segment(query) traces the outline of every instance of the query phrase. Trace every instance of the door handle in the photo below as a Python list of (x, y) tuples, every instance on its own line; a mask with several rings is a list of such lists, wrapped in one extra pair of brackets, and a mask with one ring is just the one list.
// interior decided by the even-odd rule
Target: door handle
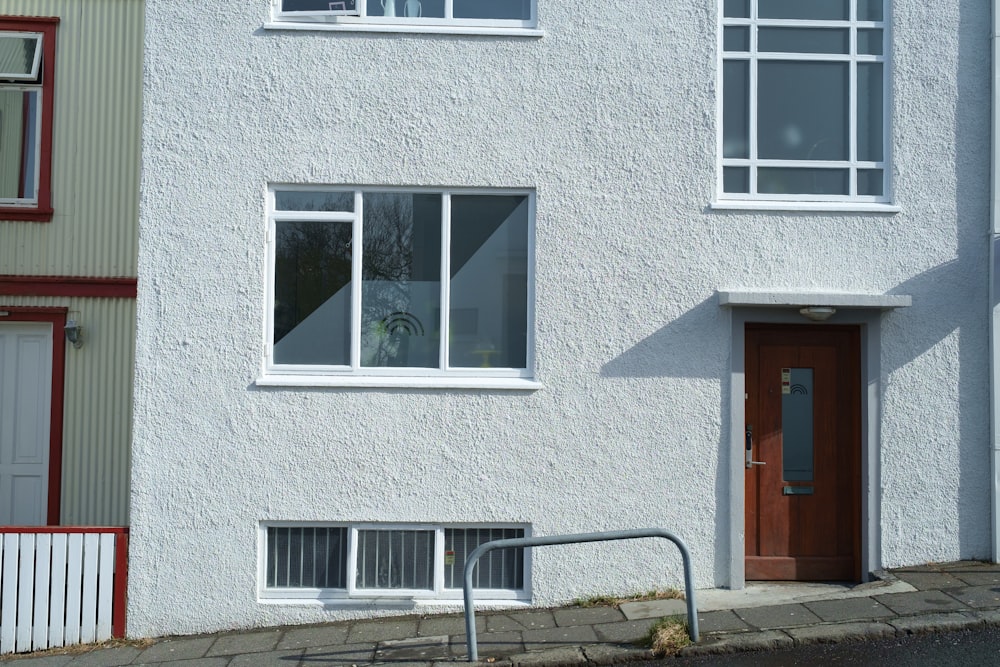
[(750, 469), (755, 465), (765, 465), (766, 462), (753, 461), (753, 455), (752, 450), (753, 446), (752, 429), (752, 425), (747, 425), (745, 433), (745, 458), (746, 468)]

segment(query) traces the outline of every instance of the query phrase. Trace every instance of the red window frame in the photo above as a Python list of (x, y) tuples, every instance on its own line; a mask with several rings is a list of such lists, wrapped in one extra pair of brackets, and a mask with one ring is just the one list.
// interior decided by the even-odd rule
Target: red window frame
[(41, 75), (42, 79), (42, 105), (39, 131), (40, 141), (37, 202), (32, 206), (0, 206), (0, 220), (50, 222), (53, 216), (53, 210), (51, 202), (51, 180), (54, 88), (56, 44), (56, 29), (60, 18), (48, 17), (28, 17), (2, 16), (0, 20), (0, 31), (9, 32), (37, 32), (43, 34)]

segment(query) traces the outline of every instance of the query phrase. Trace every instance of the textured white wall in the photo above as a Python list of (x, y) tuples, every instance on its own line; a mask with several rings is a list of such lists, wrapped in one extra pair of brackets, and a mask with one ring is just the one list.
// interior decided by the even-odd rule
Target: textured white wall
[[(881, 490), (882, 557), (886, 565), (989, 556), (986, 255), (988, 187), (988, 6), (971, 0), (895, 0), (893, 143), (898, 215), (712, 212), (716, 135), (716, 3), (634, 2), (611, 14), (606, 3), (539, 1), (542, 39), (264, 31), (268, 0), (193, 6), (185, 0), (147, 2), (143, 158), (129, 613), (129, 634), (139, 636), (328, 619), (355, 612), (256, 603), (257, 527), (261, 520), (531, 522), (537, 535), (661, 525), (683, 536), (694, 555), (697, 586), (728, 583), (729, 349), (728, 317), (712, 296), (717, 289), (858, 291), (912, 294), (913, 307), (884, 316), (882, 341)], [(536, 375), (546, 386), (537, 392), (257, 388), (263, 341), (265, 249), (264, 193), (268, 182), (536, 188), (537, 194)], [(680, 583), (680, 562), (671, 546), (653, 541), (537, 549), (533, 569), (535, 602), (552, 603), (582, 595)]]

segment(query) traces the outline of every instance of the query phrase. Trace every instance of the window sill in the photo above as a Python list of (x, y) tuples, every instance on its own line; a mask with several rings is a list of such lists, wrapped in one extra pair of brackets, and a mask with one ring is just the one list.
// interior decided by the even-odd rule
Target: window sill
[(352, 23), (270, 21), (263, 24), (264, 30), (282, 30), (350, 32), (393, 33), (471, 35), (541, 38), (545, 33), (540, 29), (530, 28), (475, 26), (417, 25), (395, 24)]
[(54, 214), (53, 209), (6, 207), (0, 207), (0, 221), (18, 221), (41, 222), (51, 222)]
[(365, 388), (404, 388), (459, 389), (490, 389), (532, 391), (542, 389), (545, 385), (532, 379), (511, 377), (469, 377), (421, 376), (365, 376), (297, 375), (278, 375), (272, 374), (259, 377), (254, 384), (263, 387), (342, 387)]
[[(400, 610), (428, 609), (437, 612), (463, 607), (463, 598), (445, 599), (362, 598), (304, 598), (258, 597), (258, 603), (265, 605), (296, 606), (319, 606), (330, 609), (370, 608)], [(514, 609), (531, 607), (531, 598), (521, 598), (519, 599), (475, 599), (477, 608), (504, 609)]]
[(742, 210), (751, 211), (755, 210), (772, 211), (853, 213), (857, 212), (887, 214), (894, 214), (901, 211), (901, 207), (892, 204), (875, 202), (845, 202), (790, 201), (747, 200), (715, 200), (708, 205), (711, 210)]

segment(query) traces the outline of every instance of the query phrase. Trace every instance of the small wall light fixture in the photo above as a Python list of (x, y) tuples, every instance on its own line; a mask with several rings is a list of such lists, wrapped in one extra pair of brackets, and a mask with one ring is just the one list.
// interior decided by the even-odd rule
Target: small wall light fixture
[(809, 306), (800, 309), (799, 311), (801, 315), (812, 321), (819, 322), (827, 320), (836, 313), (836, 309), (828, 306)]
[(73, 347), (78, 349), (82, 347), (83, 343), (83, 328), (77, 323), (75, 319), (69, 319), (64, 328), (65, 339), (74, 346)]

